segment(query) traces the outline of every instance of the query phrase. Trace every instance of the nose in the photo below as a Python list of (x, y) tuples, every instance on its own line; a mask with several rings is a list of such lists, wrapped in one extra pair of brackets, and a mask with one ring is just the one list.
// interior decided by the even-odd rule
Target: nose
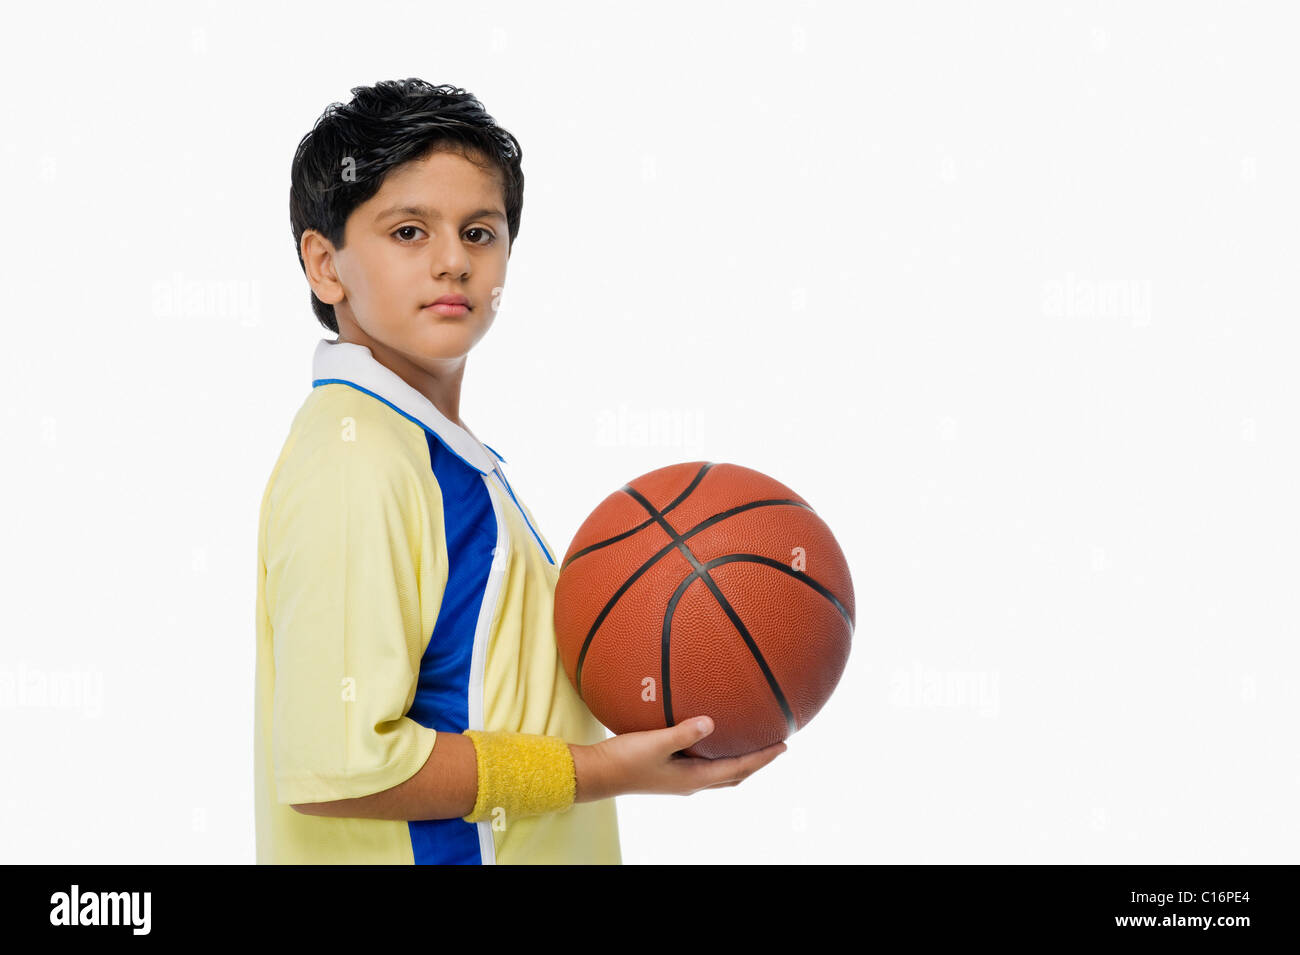
[(470, 258), (458, 235), (450, 237), (443, 237), (430, 243), (430, 247), (432, 251), (431, 270), (435, 278), (447, 277), (460, 279), (468, 277), (470, 270)]

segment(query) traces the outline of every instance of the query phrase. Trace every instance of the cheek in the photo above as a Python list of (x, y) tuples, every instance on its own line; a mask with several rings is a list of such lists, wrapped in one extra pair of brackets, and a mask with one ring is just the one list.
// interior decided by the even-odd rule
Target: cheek
[(421, 273), (419, 264), (413, 257), (409, 260), (388, 256), (375, 257), (369, 267), (366, 276), (364, 293), (370, 300), (393, 304), (403, 302), (414, 295), (419, 283)]
[(373, 298), (377, 281), (381, 282), (383, 277), (376, 275), (376, 269), (382, 268), (382, 263), (371, 256), (367, 256), (348, 261), (346, 269), (340, 269), (340, 278), (352, 298), (365, 301)]
[(507, 259), (503, 254), (499, 259), (495, 259), (485, 265), (483, 272), (484, 283), (489, 290), (496, 288), (504, 288), (507, 274)]

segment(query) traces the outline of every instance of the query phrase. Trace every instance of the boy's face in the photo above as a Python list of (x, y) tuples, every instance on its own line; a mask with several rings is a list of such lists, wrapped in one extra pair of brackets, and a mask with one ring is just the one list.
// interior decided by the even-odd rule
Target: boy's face
[[(368, 346), (379, 359), (409, 380), (408, 371), (437, 376), (456, 372), (473, 346), (485, 335), (494, 320), (509, 257), (508, 226), (499, 178), (452, 152), (436, 152), (391, 170), (377, 194), (354, 210), (346, 222), (344, 248), (335, 250), (320, 236), (318, 241), (331, 252), (321, 268), (325, 281), (316, 295), (334, 306), (341, 340)], [(448, 315), (427, 307), (444, 295), (463, 295), (469, 302), (464, 315)]]

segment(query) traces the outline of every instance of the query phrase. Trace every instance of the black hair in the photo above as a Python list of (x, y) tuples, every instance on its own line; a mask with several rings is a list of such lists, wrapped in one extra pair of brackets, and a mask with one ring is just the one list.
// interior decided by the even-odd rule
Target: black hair
[[(298, 260), (306, 275), (300, 240), (307, 229), (317, 230), (337, 248), (343, 248), (346, 221), (355, 208), (377, 194), (389, 172), (401, 163), (421, 158), (433, 151), (455, 151), (482, 168), (495, 167), (501, 176), (511, 250), (519, 231), (523, 196), (522, 149), (513, 135), (498, 125), (473, 95), (452, 85), (434, 86), (418, 78), (382, 81), (371, 87), (354, 87), (349, 104), (331, 103), (298, 145), (291, 168), (290, 219)], [(311, 306), (322, 326), (338, 335), (334, 308), (311, 293)]]

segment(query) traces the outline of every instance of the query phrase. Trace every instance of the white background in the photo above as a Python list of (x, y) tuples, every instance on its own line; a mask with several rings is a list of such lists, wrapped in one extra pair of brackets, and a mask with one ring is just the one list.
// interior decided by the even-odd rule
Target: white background
[(507, 459), (512, 482), (560, 552), (596, 503), (636, 475), (676, 461), (732, 461), (769, 473), (805, 497), (833, 529), (852, 566), (858, 609), (853, 652), (834, 698), (776, 762), (733, 790), (618, 800), (626, 863), (750, 861), (1242, 863), (1297, 862), (1297, 335), (1294, 279), (1298, 249), (1295, 18), (1285, 4), (956, 3), (304, 4), (222, 3), (30, 6), (3, 31), (0, 416), (5, 432), (0, 719), (0, 862), (252, 862), (255, 536), (260, 498), (293, 416), (308, 393), (316, 324), (286, 213), (292, 151), (323, 109), (355, 86), (410, 76), (469, 89), (524, 146), (525, 206), (501, 315), (467, 363), (462, 418)]

